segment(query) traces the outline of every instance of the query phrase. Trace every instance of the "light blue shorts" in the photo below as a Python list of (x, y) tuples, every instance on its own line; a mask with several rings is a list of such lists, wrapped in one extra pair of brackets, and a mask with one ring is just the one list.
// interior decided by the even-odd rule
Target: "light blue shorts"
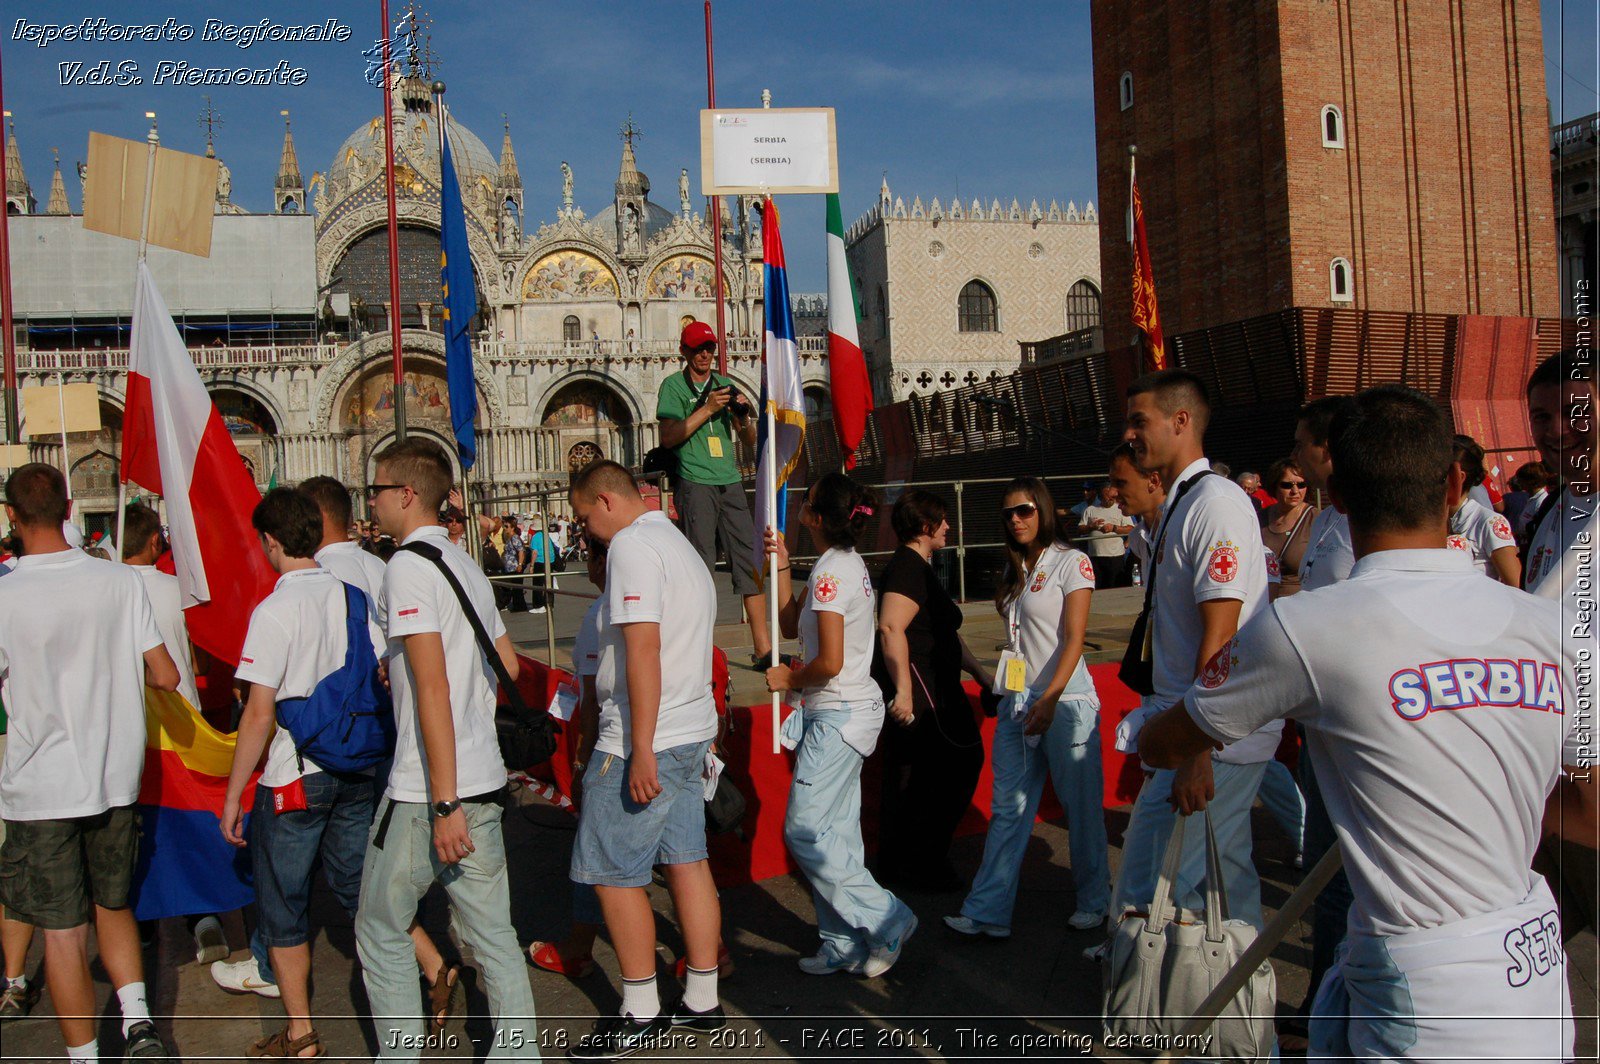
[(613, 754), (596, 752), (589, 761), (583, 780), (583, 798), (569, 876), (576, 883), (620, 887), (646, 886), (651, 882), (653, 865), (693, 863), (707, 858), (703, 772), (710, 739), (657, 752), (657, 777), (662, 793), (643, 806), (628, 796), (629, 761)]

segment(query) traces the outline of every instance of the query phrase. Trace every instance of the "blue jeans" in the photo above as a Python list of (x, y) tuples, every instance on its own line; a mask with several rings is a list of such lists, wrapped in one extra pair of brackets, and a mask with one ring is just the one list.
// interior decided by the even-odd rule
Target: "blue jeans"
[(414, 948), (409, 932), (420, 901), (435, 881), (442, 883), (451, 902), (453, 925), (472, 951), (485, 982), (495, 1035), (486, 1055), (491, 1059), (538, 1059), (533, 998), (526, 963), (511, 922), (501, 806), (493, 801), (462, 804), (474, 850), (456, 865), (442, 864), (434, 851), (431, 808), (426, 804), (385, 801), (369, 838), (355, 939), (382, 1059), (418, 1060), (424, 1031)]
[[(1333, 966), (1335, 953), (1345, 937), (1353, 896), (1345, 868), (1341, 867), (1315, 899), (1312, 914), (1312, 958), (1309, 989), (1301, 1012), (1309, 1014), (1311, 1003), (1328, 970)], [(1306, 801), (1304, 860), (1308, 869), (1318, 862), (1337, 839), (1318, 785), (1311, 751), (1308, 745), (1302, 749), (1300, 768)]]
[[(1259, 877), (1253, 865), (1250, 815), (1265, 768), (1265, 762), (1241, 765), (1212, 761), (1215, 792), (1210, 808), (1221, 861), (1230, 917), (1248, 922), (1259, 930), (1263, 928)], [(1146, 911), (1154, 896), (1161, 856), (1178, 816), (1169, 802), (1175, 772), (1162, 769), (1145, 780), (1125, 834), (1123, 864), (1115, 895), (1117, 912), (1128, 906)], [(1183, 858), (1176, 885), (1179, 906), (1199, 910), (1204, 904), (1199, 888), (1205, 879), (1205, 830), (1202, 816), (1187, 817)]]
[(271, 788), (258, 785), (251, 821), (250, 838), (258, 917), (251, 949), (302, 945), (311, 937), (307, 915), (315, 863), (320, 856), (329, 885), (341, 905), (354, 917), (359, 903), (367, 832), (373, 820), (375, 798), (372, 777), (316, 771), (302, 777), (306, 809), (275, 814)]
[[(1267, 762), (1258, 793), (1258, 797), (1289, 838), (1297, 854), (1303, 854), (1306, 834), (1306, 801), (1287, 766), (1275, 759)], [(1302, 748), (1302, 758), (1306, 754)]]
[(687, 864), (707, 859), (703, 767), (710, 739), (655, 752), (660, 793), (646, 805), (635, 802), (628, 793), (629, 759), (597, 751), (591, 757), (583, 779), (583, 801), (568, 875), (575, 883), (621, 887), (646, 887), (652, 880), (652, 867), (657, 864)]
[(804, 734), (796, 752), (796, 760), (783, 836), (793, 857), (811, 881), (818, 928), (825, 948), (842, 960), (865, 961), (870, 951), (897, 938), (914, 918), (910, 908), (876, 882), (864, 863), (864, 846), (860, 826), (862, 756), (845, 741), (839, 729), (849, 720), (849, 708), (805, 711)]
[(1029, 748), (1023, 734), (1023, 722), (1003, 713), (997, 721), (992, 748), (993, 787), (991, 816), (981, 866), (960, 912), (978, 923), (1011, 926), (1021, 864), (1048, 775), (1067, 815), (1071, 866), (1077, 889), (1076, 909), (1099, 913), (1107, 908), (1110, 885), (1103, 803), (1103, 782), (1097, 708), (1086, 699), (1068, 698), (1058, 703), (1054, 719), (1037, 747)]

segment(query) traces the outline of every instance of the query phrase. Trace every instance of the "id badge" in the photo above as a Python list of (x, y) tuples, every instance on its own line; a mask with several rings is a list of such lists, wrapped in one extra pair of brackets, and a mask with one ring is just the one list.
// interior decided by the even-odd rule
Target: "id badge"
[(298, 778), (289, 784), (271, 788), (273, 806), (275, 815), (296, 811), (302, 811), (308, 808), (302, 778)]
[(1002, 653), (996, 670), (994, 693), (1001, 695), (1009, 693), (1020, 693), (1026, 690), (1026, 662), (1024, 657), (1008, 649)]
[(714, 434), (707, 437), (708, 450), (710, 457), (721, 459), (724, 455), (723, 444), (720, 436)]

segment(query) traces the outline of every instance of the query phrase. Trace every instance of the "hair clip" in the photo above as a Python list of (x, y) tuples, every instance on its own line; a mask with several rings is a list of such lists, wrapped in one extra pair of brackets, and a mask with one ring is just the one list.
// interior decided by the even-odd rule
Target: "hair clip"
[(861, 515), (870, 516), (874, 513), (874, 509), (870, 506), (863, 504), (855, 506), (850, 515), (852, 519), (857, 516)]

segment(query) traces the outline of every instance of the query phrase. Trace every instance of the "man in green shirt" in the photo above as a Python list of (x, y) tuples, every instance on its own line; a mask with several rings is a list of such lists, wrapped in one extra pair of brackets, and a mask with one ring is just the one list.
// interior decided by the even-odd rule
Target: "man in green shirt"
[(674, 484), (676, 505), (684, 534), (714, 573), (719, 539), (729, 559), (735, 593), (744, 599), (746, 615), (751, 628), (756, 664), (765, 669), (771, 649), (764, 600), (753, 568), (755, 563), (753, 523), (736, 457), (735, 435), (753, 450), (757, 441), (753, 400), (741, 394), (730, 379), (711, 370), (718, 339), (707, 324), (693, 320), (682, 330), (679, 350), (685, 361), (684, 369), (666, 378), (659, 391), (657, 412), (661, 445), (673, 450), (679, 462)]

